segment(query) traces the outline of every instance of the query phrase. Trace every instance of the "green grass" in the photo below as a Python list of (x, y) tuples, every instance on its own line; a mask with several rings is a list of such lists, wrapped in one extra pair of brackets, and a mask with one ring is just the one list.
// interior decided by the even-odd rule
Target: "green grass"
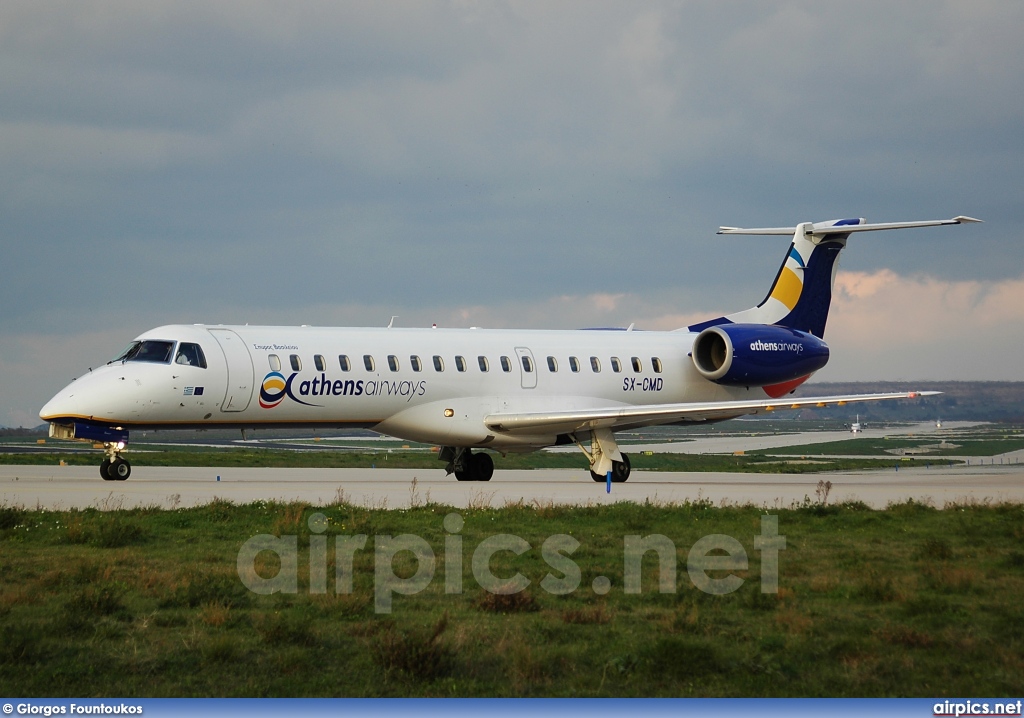
[[(445, 594), (445, 516), (455, 509), (434, 505), (388, 511), (353, 506), (258, 503), (242, 506), (216, 501), (203, 507), (176, 510), (42, 511), (0, 506), (0, 694), (32, 696), (898, 696), (1014, 695), (1024, 691), (1024, 505), (967, 505), (938, 510), (912, 502), (873, 512), (861, 504), (826, 506), (809, 503), (775, 512), (787, 546), (780, 554), (780, 592), (759, 592), (760, 552), (753, 548), (764, 510), (752, 507), (715, 508), (707, 504), (566, 507), (544, 504), (458, 510), (463, 519), (462, 593)], [(424, 538), (438, 559), (434, 579), (421, 594), (395, 596), (391, 615), (374, 613), (374, 541), (377, 536), (409, 533)], [(257, 596), (244, 588), (235, 570), (240, 545), (255, 534), (298, 535), (298, 593)], [(353, 593), (309, 593), (310, 515), (317, 510), (328, 517), (326, 536), (368, 534), (367, 550), (355, 553)], [(750, 558), (740, 591), (718, 597), (698, 592), (686, 574), (686, 554), (697, 540), (712, 533), (736, 537)], [(659, 594), (655, 554), (646, 557), (641, 595), (623, 593), (623, 536), (663, 534), (675, 542), (679, 567), (674, 593)], [(497, 597), (480, 589), (471, 570), (473, 550), (486, 538), (501, 532), (523, 537), (532, 548), (519, 556), (507, 551), (494, 554), (493, 573), (506, 578), (520, 572), (532, 582), (525, 593)], [(544, 540), (567, 533), (582, 544), (571, 556), (582, 572), (578, 591), (553, 596), (538, 585), (553, 570), (540, 555)], [(409, 577), (417, 566), (407, 552), (395, 558), (396, 573)], [(277, 569), (273, 554), (263, 553), (256, 567), (267, 578)], [(598, 575), (611, 579), (611, 593), (598, 597), (590, 587)], [(334, 577), (334, 550), (330, 550), (327, 576)]]
[[(992, 456), (1024, 449), (1024, 437), (1017, 435), (1011, 436), (974, 439), (962, 439), (955, 437), (923, 436), (919, 437), (864, 438), (804, 445), (790, 446), (782, 448), (758, 450), (750, 453), (757, 455), (783, 455), (832, 456), (838, 455), (855, 456), (877, 456), (889, 454), (894, 450), (927, 447), (931, 449), (927, 454), (918, 454), (918, 458), (957, 456)], [(939, 448), (942, 441), (949, 443), (950, 448)]]

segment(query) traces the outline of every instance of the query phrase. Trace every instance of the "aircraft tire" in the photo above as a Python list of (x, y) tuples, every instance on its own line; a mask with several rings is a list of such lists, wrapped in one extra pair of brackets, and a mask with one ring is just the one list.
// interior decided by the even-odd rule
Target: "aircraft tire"
[(594, 482), (606, 482), (606, 477), (595, 472), (591, 470), (590, 474)]
[(455, 476), (458, 481), (469, 481), (474, 480), (474, 477), (468, 472), (456, 470), (454, 472)]
[(489, 454), (483, 453), (478, 454), (474, 454), (472, 458), (472, 472), (476, 481), (488, 481), (492, 478), (494, 469), (493, 461)]
[(109, 458), (104, 458), (100, 465), (99, 469), (102, 479), (106, 481), (110, 481), (115, 480), (109, 472), (111, 462)]
[(612, 475), (612, 482), (619, 483), (627, 481), (631, 472), (631, 465), (628, 456), (623, 453), (622, 456), (623, 462), (613, 462)]
[(113, 480), (122, 481), (127, 480), (131, 473), (131, 466), (129, 462), (120, 458), (118, 458), (111, 462), (108, 472)]

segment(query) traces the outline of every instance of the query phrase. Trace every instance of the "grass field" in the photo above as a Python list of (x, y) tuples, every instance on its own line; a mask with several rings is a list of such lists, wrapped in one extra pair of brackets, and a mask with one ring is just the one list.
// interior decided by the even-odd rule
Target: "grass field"
[[(763, 511), (753, 507), (715, 508), (702, 503), (671, 506), (620, 504), (600, 507), (512, 506), (461, 510), (462, 570), (446, 559), (444, 517), (454, 510), (434, 504), (386, 511), (340, 504), (324, 507), (261, 503), (239, 506), (217, 501), (199, 508), (48, 512), (0, 506), (0, 694), (44, 696), (899, 696), (1020, 695), (1024, 683), (1024, 505), (960, 505), (940, 511), (914, 502), (875, 512), (859, 504), (800, 506), (774, 512), (787, 545), (780, 552), (779, 593), (760, 592), (761, 552), (754, 547)], [(413, 534), (427, 540), (438, 560), (434, 578), (421, 593), (394, 596), (392, 614), (374, 612), (375, 544), (379, 536)], [(258, 533), (298, 537), (298, 592), (257, 595), (245, 589), (235, 568), (241, 544)], [(739, 591), (715, 597), (695, 588), (686, 570), (687, 553), (697, 540), (713, 533), (737, 538), (750, 559)], [(367, 550), (355, 552), (352, 593), (335, 593), (333, 539), (327, 554), (328, 593), (309, 591), (310, 517), (319, 511), (327, 518), (325, 536), (367, 534)], [(665, 535), (677, 548), (678, 569), (673, 592), (660, 594), (657, 557), (647, 554), (640, 595), (624, 593), (623, 536)], [(525, 592), (500, 597), (480, 589), (471, 568), (471, 556), (485, 538), (502, 533), (520, 535), (531, 547), (519, 556), (505, 550), (492, 557), (493, 572), (506, 579), (519, 571), (532, 582)], [(540, 554), (546, 538), (568, 533), (581, 543), (571, 557), (582, 573), (578, 590), (558, 597), (540, 588), (545, 575), (561, 576)], [(408, 578), (418, 566), (409, 553), (399, 553), (393, 562), (396, 574)], [(263, 552), (255, 565), (265, 579), (275, 574), (278, 559)], [(462, 577), (463, 593), (444, 593), (448, 567)], [(600, 596), (591, 588), (596, 577), (610, 578), (611, 592)]]
[(1017, 434), (997, 437), (941, 440), (933, 437), (908, 438), (900, 437), (864, 438), (833, 442), (793, 446), (777, 449), (758, 450), (750, 453), (758, 455), (797, 455), (820, 456), (838, 455), (857, 456), (881, 456), (903, 450), (928, 449), (927, 453), (918, 454), (918, 458), (957, 456), (989, 457), (1024, 449), (1024, 436)]

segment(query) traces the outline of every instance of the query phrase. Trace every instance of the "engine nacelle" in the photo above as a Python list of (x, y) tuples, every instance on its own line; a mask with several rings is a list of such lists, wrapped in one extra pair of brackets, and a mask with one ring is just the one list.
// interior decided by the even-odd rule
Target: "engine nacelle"
[(706, 328), (695, 339), (692, 352), (692, 357), (695, 367), (702, 376), (718, 384), (734, 386), (766, 386), (790, 381), (807, 375), (825, 366), (829, 357), (829, 350), (824, 341), (808, 333), (780, 326), (749, 324), (725, 324)]

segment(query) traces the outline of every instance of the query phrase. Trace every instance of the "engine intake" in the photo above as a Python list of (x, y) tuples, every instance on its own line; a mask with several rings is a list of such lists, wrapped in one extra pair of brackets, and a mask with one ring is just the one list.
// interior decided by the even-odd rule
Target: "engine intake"
[(724, 324), (703, 329), (694, 341), (692, 359), (698, 372), (709, 380), (722, 385), (739, 386), (767, 386), (793, 380), (807, 375), (825, 366), (829, 357), (829, 350), (824, 341), (808, 333), (780, 326), (748, 324)]

